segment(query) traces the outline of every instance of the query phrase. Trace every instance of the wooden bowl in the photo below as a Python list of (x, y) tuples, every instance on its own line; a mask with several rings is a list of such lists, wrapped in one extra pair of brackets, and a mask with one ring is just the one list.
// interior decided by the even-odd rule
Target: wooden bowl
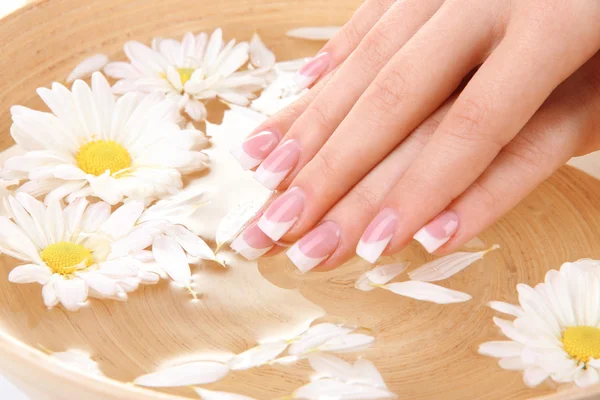
[[(200, 289), (207, 294), (200, 302), (190, 303), (188, 294), (165, 283), (140, 289), (126, 303), (93, 301), (91, 306), (71, 314), (59, 308), (48, 310), (42, 304), (39, 286), (8, 284), (7, 275), (16, 262), (2, 255), (0, 262), (0, 371), (35, 399), (178, 399), (195, 396), (189, 388), (155, 391), (127, 384), (137, 376), (155, 370), (163, 361), (208, 352), (239, 352), (255, 345), (259, 338), (319, 319), (352, 323), (370, 330), (376, 338), (375, 346), (361, 354), (376, 363), (391, 389), (404, 399), (522, 399), (547, 395), (551, 398), (598, 398), (599, 388), (561, 390), (545, 385), (535, 389), (525, 388), (520, 373), (501, 370), (495, 361), (477, 354), (478, 344), (500, 336), (492, 322), (492, 311), (484, 305), (492, 299), (516, 302), (516, 283), (541, 283), (546, 271), (566, 261), (585, 257), (600, 258), (600, 182), (577, 170), (565, 166), (480, 238), (487, 244), (499, 243), (503, 248), (444, 283), (447, 287), (472, 293), (474, 299), (462, 304), (443, 306), (402, 298), (383, 291), (359, 292), (352, 285), (367, 264), (356, 259), (336, 271), (299, 276), (284, 256), (262, 262), (203, 274)], [(319, 45), (286, 38), (284, 33), (295, 26), (344, 24), (361, 0), (218, 0), (44, 0), (19, 11), (0, 22), (0, 149), (11, 147), (9, 107), (15, 103), (38, 109), (43, 106), (34, 89), (64, 79), (75, 65), (87, 56), (101, 51), (116, 59), (122, 59), (122, 43), (133, 38), (148, 43), (153, 36), (180, 36), (187, 31), (200, 31), (222, 26), (227, 37), (248, 40), (256, 30), (281, 59), (312, 55)], [(236, 392), (262, 399), (283, 397), (305, 382), (310, 371), (306, 363), (295, 367), (265, 367), (236, 373), (207, 388)], [(109, 379), (85, 376), (64, 369), (39, 350), (41, 346), (58, 352), (75, 347), (91, 353)], [(411, 246), (400, 255), (418, 264), (429, 258), (418, 246)]]

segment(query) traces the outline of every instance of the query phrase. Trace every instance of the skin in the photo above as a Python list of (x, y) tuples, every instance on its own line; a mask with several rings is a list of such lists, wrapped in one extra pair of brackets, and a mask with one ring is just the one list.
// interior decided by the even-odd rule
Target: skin
[[(306, 193), (306, 205), (298, 221), (280, 240), (284, 243), (294, 243), (322, 221), (336, 221), (341, 232), (338, 248), (318, 269), (331, 269), (352, 257), (362, 233), (381, 209), (393, 208), (402, 219), (384, 254), (395, 253), (412, 240), (413, 234), (446, 209), (459, 215), (457, 232), (437, 253), (449, 253), (467, 242), (508, 211), (573, 156), (600, 150), (600, 2), (587, 0), (502, 0), (486, 1), (460, 0), (368, 0), (323, 50), (333, 57), (328, 70), (305, 96), (258, 127), (255, 132), (273, 128), (285, 136), (281, 140), (295, 139), (301, 147), (300, 161), (278, 188), (300, 187)], [(276, 254), (281, 249), (277, 247), (266, 255)]]

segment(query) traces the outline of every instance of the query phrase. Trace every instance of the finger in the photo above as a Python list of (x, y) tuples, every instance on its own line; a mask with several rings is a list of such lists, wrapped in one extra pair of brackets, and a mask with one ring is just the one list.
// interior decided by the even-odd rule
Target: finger
[(307, 63), (299, 72), (296, 81), (300, 83), (299, 89), (309, 86), (321, 76), (325, 77), (307, 93), (291, 105), (280, 111), (257, 127), (245, 141), (231, 148), (231, 152), (245, 170), (255, 168), (272, 152), (293, 123), (304, 111), (322, 89), (328, 80), (335, 74), (335, 70), (351, 53), (358, 45), (363, 38), (395, 0), (367, 0), (351, 18), (322, 49), (319, 56)]
[(455, 214), (459, 229), (450, 237), (444, 234), (443, 223), (435, 219), (419, 231), (422, 244), (433, 244), (432, 251), (439, 243), (448, 242), (438, 252), (447, 253), (461, 246), (497, 220), (515, 206), (542, 182), (574, 155), (583, 154), (600, 149), (600, 138), (598, 138), (598, 126), (600, 126), (600, 52), (594, 58), (556, 90), (515, 139), (505, 147), (483, 175), (448, 207), (448, 213)]
[[(285, 148), (276, 151), (258, 168), (255, 178), (269, 189), (284, 188), (304, 165), (310, 161), (328, 139), (381, 69), (392, 57), (438, 9), (443, 0), (429, 0), (425, 2), (409, 0), (395, 3), (383, 16), (365, 37), (357, 48), (343, 64), (304, 112), (294, 123), (284, 138)], [(284, 166), (277, 164), (282, 152), (286, 154)], [(282, 167), (283, 171), (277, 174), (272, 172)], [(339, 94), (343, 90), (343, 97)]]
[[(381, 71), (331, 137), (315, 157), (302, 170), (293, 182), (288, 197), (296, 199), (297, 206), (292, 210), (298, 213), (292, 219), (272, 220), (268, 209), (259, 222), (261, 229), (274, 240), (294, 241), (317, 223), (324, 214), (428, 116), (446, 100), (469, 71), (480, 62), (491, 41), (490, 23), (484, 18), (477, 18), (466, 30), (456, 29), (456, 22), (469, 17), (455, 9), (442, 7), (438, 13), (403, 47)], [(285, 165), (294, 149), (295, 144), (293, 140), (284, 143), (267, 158), (257, 172), (273, 157), (273, 165)], [(273, 175), (286, 173), (281, 168), (271, 171)], [(452, 68), (439, 68), (438, 65), (452, 65)]]
[[(529, 35), (525, 41), (520, 30), (512, 30), (475, 75), (461, 94), (428, 144), (403, 178), (384, 201), (381, 212), (367, 229), (357, 248), (357, 254), (373, 263), (389, 243), (389, 253), (397, 250), (408, 243), (420, 227), (441, 212), (450, 202), (464, 191), (486, 168), (506, 144), (516, 135), (555, 88), (589, 58), (593, 55), (594, 50), (589, 46), (576, 54), (570, 54), (571, 48), (585, 38), (569, 36), (552, 41), (540, 33)], [(444, 215), (449, 230), (458, 228), (452, 215)], [(454, 233), (446, 230), (446, 236)], [(565, 59), (570, 61), (556, 62)]]
[(418, 155), (450, 107), (453, 98), (441, 107), (425, 121), (405, 140), (392, 152), (325, 215), (321, 223), (298, 241), (292, 248), (287, 251), (288, 256), (301, 272), (306, 272), (318, 266), (317, 270), (327, 270), (340, 265), (353, 256), (361, 233), (372, 218), (379, 210), (379, 205), (387, 193), (396, 183), (409, 167), (412, 162)]

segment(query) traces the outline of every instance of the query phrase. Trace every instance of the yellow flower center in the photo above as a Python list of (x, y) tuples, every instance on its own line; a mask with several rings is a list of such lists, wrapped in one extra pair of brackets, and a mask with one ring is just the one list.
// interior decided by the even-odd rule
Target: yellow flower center
[(40, 256), (47, 266), (51, 268), (53, 272), (66, 276), (71, 274), (77, 270), (76, 266), (85, 260), (86, 266), (90, 266), (93, 262), (93, 259), (90, 250), (81, 245), (70, 242), (59, 242), (48, 246), (41, 251)]
[(177, 71), (179, 74), (182, 86), (183, 85), (185, 85), (190, 79), (195, 70), (196, 69), (190, 68), (178, 68)]
[(76, 156), (76, 160), (80, 169), (89, 174), (99, 176), (109, 169), (111, 176), (122, 170), (129, 168), (131, 165), (131, 158), (128, 151), (120, 144), (111, 140), (98, 140), (89, 142), (82, 146)]
[(565, 350), (572, 358), (584, 363), (588, 362), (590, 358), (600, 359), (600, 329), (595, 327), (587, 326), (576, 326), (574, 327), (569, 327), (563, 332), (562, 341)]

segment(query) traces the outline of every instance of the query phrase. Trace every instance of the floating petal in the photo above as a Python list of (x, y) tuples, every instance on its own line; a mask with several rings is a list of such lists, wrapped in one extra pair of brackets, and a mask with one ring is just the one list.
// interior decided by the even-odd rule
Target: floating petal
[(448, 304), (468, 301), (472, 298), (469, 294), (445, 288), (440, 286), (425, 282), (417, 281), (407, 281), (388, 284), (381, 287), (399, 295), (413, 298), (418, 300), (427, 301), (439, 304)]
[(263, 344), (250, 349), (233, 357), (228, 363), (231, 370), (244, 370), (267, 364), (274, 360), (288, 347), (288, 343), (281, 343)]
[(215, 382), (224, 378), (229, 372), (228, 366), (222, 363), (211, 361), (197, 361), (178, 365), (138, 377), (134, 381), (136, 385), (151, 387), (174, 387), (206, 384)]
[(91, 76), (93, 72), (99, 71), (108, 63), (109, 59), (107, 55), (103, 54), (96, 54), (87, 58), (77, 65), (69, 75), (66, 80), (67, 83), (73, 82), (77, 79), (82, 79)]
[(303, 27), (290, 30), (286, 32), (286, 36), (301, 39), (317, 41), (326, 41), (330, 39), (339, 31), (341, 27), (337, 26), (318, 26), (314, 27)]

